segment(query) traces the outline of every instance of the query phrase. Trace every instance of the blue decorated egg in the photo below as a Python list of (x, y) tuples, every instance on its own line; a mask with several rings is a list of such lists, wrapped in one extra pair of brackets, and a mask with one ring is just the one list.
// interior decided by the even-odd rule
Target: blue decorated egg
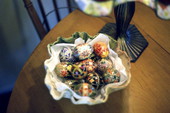
[(73, 53), (72, 55), (72, 50), (68, 47), (62, 47), (64, 48), (60, 51), (59, 56), (61, 62), (73, 62), (74, 60)]
[(75, 47), (73, 51), (73, 56), (80, 60), (83, 60), (89, 58), (93, 52), (93, 50), (92, 46), (86, 43), (82, 44), (80, 44)]

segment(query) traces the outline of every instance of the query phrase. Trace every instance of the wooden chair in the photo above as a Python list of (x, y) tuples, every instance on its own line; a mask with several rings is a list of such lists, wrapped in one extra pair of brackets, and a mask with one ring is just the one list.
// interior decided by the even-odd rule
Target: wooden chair
[[(41, 21), (39, 16), (31, 0), (23, 0), (24, 3), (27, 10), (32, 21), (39, 36), (39, 37), (41, 41), (44, 37), (50, 30), (49, 21), (48, 23), (47, 17), (49, 13), (55, 12), (57, 21), (59, 22), (61, 19), (59, 9), (57, 2), (57, 0), (53, 0), (49, 0), (49, 2), (51, 1), (53, 3), (53, 7), (54, 9), (50, 12), (46, 13), (44, 9), (44, 6), (42, 0), (37, 0), (38, 4), (43, 20), (44, 21)], [(74, 8), (70, 6), (73, 4), (75, 5), (72, 0), (66, 0), (66, 2), (67, 6), (65, 7), (61, 7), (64, 8), (68, 8), (68, 11), (69, 13), (72, 12), (72, 8)]]

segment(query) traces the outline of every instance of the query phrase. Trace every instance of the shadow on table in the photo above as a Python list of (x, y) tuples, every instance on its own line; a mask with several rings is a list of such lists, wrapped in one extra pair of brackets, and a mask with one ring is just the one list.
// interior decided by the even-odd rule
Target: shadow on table
[[(106, 103), (91, 106), (87, 105), (75, 105), (68, 99), (66, 99), (64, 98), (58, 101), (54, 100), (50, 94), (48, 89), (47, 88), (44, 83), (45, 74), (40, 76), (42, 77), (39, 79), (35, 79), (35, 85), (30, 88), (27, 93), (30, 96), (29, 101), (28, 113), (49, 113), (53, 112), (58, 113), (96, 113), (124, 113), (129, 111), (129, 105), (128, 101), (129, 95), (129, 88), (127, 87), (126, 89), (112, 93), (110, 94), (108, 99)], [(43, 66), (40, 66), (41, 69), (38, 69), (45, 72)]]

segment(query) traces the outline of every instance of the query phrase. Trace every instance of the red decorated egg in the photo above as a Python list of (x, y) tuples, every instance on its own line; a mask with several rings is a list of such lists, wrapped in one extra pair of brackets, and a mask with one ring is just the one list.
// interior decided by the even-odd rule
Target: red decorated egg
[(96, 95), (96, 91), (95, 88), (91, 85), (87, 83), (80, 83), (82, 84), (78, 84), (78, 85), (74, 87), (74, 91), (79, 95), (81, 96), (85, 96), (94, 97)]
[(108, 56), (109, 55), (109, 51), (107, 45), (103, 42), (96, 42), (93, 46), (95, 54), (102, 58), (104, 58)]

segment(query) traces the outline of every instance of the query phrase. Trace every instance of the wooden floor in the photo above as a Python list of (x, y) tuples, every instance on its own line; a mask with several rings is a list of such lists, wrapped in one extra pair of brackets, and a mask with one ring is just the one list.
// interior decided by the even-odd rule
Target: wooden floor
[(31, 112), (29, 113), (37, 112), (42, 112), (47, 113), (51, 112), (66, 113), (127, 113), (170, 113), (170, 21), (160, 20), (162, 19), (157, 18), (153, 10), (141, 4), (137, 3), (136, 8), (135, 14), (131, 23), (134, 24), (143, 35), (149, 43), (148, 47), (145, 50), (140, 57), (135, 63), (131, 63), (131, 71), (132, 77), (130, 85), (126, 89), (110, 94), (107, 102), (106, 103), (93, 106), (81, 105), (74, 105), (67, 99), (62, 99), (58, 101), (53, 100), (44, 84), (45, 71), (43, 65), (43, 61), (50, 57), (48, 56), (46, 45), (55, 41), (58, 36), (68, 37), (76, 31), (80, 31), (87, 32), (91, 35), (95, 35), (106, 23), (111, 22), (116, 22), (113, 19), (105, 17), (99, 17), (101, 18), (87, 16), (79, 11), (75, 11), (59, 23), (44, 39), (39, 45), (33, 53), (23, 68), (15, 85), (10, 101), (8, 108), (8, 113)]

